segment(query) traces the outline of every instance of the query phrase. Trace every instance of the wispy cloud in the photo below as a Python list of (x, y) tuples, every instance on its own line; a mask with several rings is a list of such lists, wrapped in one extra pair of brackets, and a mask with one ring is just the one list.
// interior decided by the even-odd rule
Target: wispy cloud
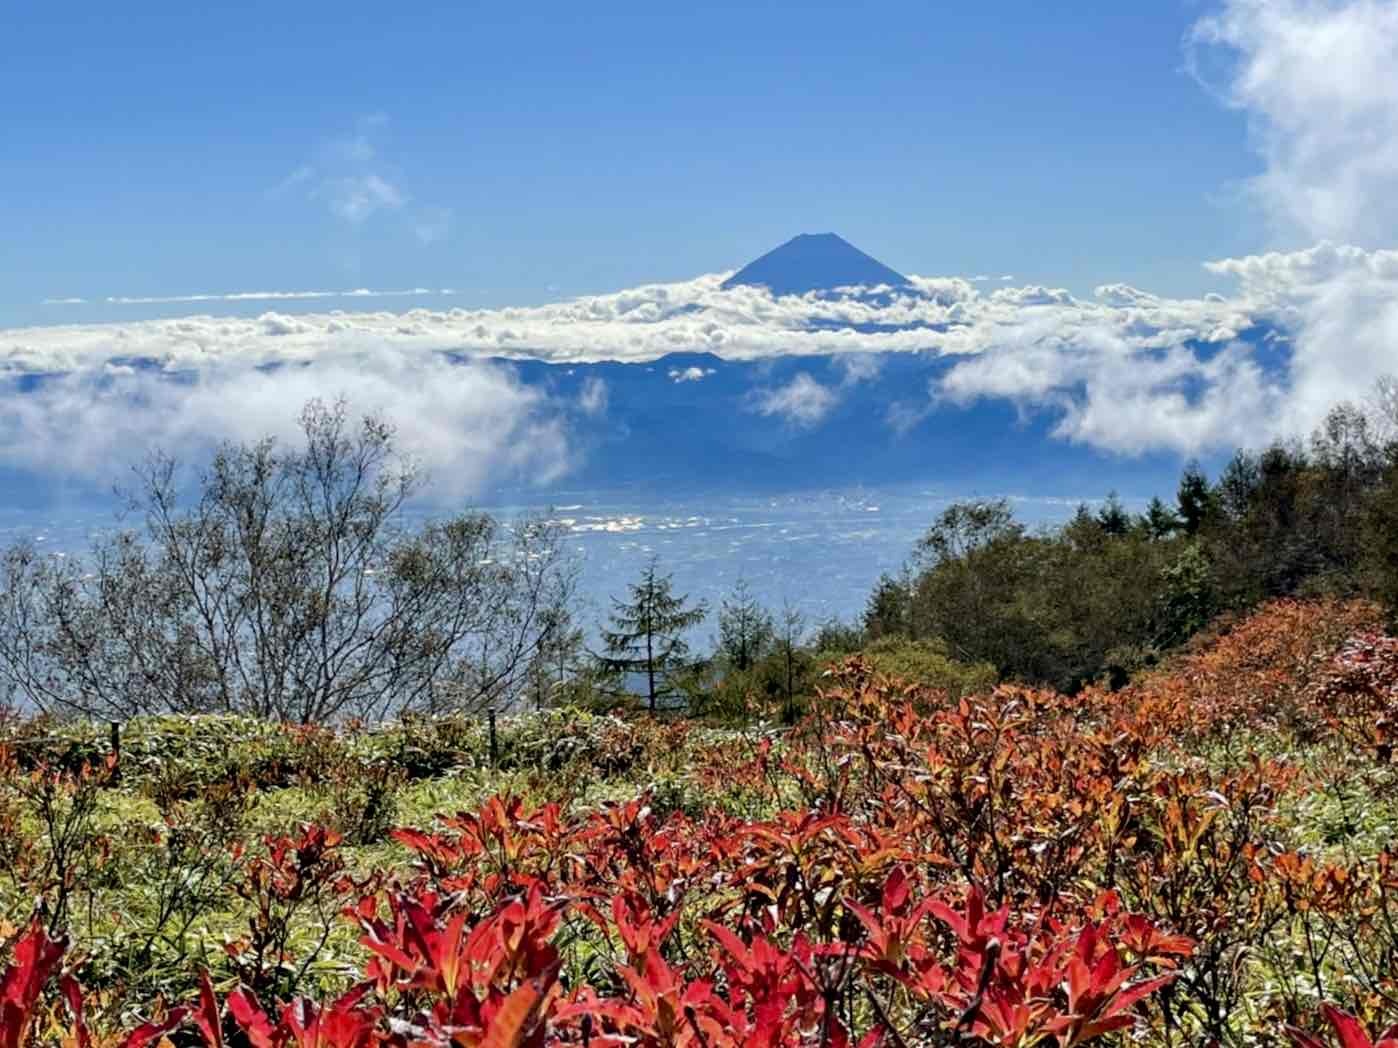
[(274, 197), (284, 196), (297, 188), (313, 181), (316, 175), (316, 169), (308, 164), (303, 164), (295, 169), (273, 187), (267, 195)]
[[(1398, 4), (1388, 0), (1224, 0), (1215, 14), (1200, 21), (1194, 33), (1195, 66), (1215, 88), (1228, 104), (1246, 112), (1264, 169), (1247, 187), (1279, 235), (1389, 249), (1398, 245), (1398, 76)], [(1325, 242), (1310, 250), (1266, 255), (1219, 265), (1216, 270), (1240, 278), (1251, 295), (1266, 295), (1280, 287), (1294, 339), (1281, 424), (1294, 428), (1314, 420), (1327, 404), (1398, 368), (1398, 251), (1333, 246)]]
[(1281, 236), (1345, 241), (1368, 246), (1390, 246), (1398, 221), (1398, 76), (1398, 5), (1389, 0), (1224, 0), (1214, 13), (1199, 20), (1190, 36), (1189, 61), (1198, 78), (1227, 104), (1245, 113), (1264, 169), (1247, 187)]
[(714, 368), (703, 368), (695, 365), (683, 368), (672, 368), (668, 370), (667, 375), (674, 383), (696, 382), (714, 374)]
[(585, 415), (593, 417), (598, 417), (606, 413), (609, 401), (609, 389), (606, 382), (602, 379), (597, 377), (589, 377), (584, 382), (579, 397), (579, 406)]
[[(210, 302), (295, 301), (345, 298), (354, 299), (443, 296), (453, 296), (460, 293), (454, 289), (445, 288), (437, 289), (418, 287), (403, 289), (380, 289), (257, 291), (227, 292), (161, 296), (107, 296), (99, 300), (106, 305), (141, 305), (186, 304)], [(90, 300), (78, 297), (43, 299), (42, 305), (88, 305)]]
[(758, 391), (753, 398), (756, 410), (763, 415), (779, 417), (792, 425), (809, 428), (819, 424), (839, 401), (837, 395), (806, 372), (800, 372), (786, 385), (774, 389)]
[(298, 165), (267, 191), (273, 199), (303, 199), (323, 207), (333, 216), (353, 227), (359, 227), (382, 215), (397, 214), (420, 243), (431, 245), (448, 237), (454, 220), (451, 209), (416, 201), (403, 184), (403, 176), (385, 157), (379, 141), (390, 125), (385, 114), (373, 114), (358, 120), (350, 132), (322, 142), (311, 159)]
[(450, 208), (426, 208), (413, 219), (414, 234), (421, 243), (426, 244), (436, 243), (447, 238), (452, 230), (454, 214)]
[(401, 209), (408, 200), (405, 193), (381, 175), (371, 173), (359, 175), (324, 179), (312, 196), (326, 202), (332, 213), (352, 224), (361, 224), (379, 211)]

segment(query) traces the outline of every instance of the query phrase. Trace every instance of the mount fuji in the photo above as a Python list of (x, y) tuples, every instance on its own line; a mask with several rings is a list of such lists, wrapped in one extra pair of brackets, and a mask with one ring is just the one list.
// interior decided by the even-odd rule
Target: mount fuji
[(829, 293), (841, 288), (907, 287), (908, 279), (833, 233), (799, 235), (753, 261), (728, 278), (721, 286), (725, 291), (742, 286), (766, 286), (774, 296), (800, 295), (816, 292)]

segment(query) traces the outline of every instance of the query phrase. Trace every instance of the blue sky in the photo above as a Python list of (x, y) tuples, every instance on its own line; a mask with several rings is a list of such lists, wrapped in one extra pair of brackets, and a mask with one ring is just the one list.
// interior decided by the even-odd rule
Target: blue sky
[(1017, 280), (1080, 289), (1119, 279), (1165, 293), (1194, 293), (1220, 284), (1199, 263), (1276, 244), (1234, 189), (1262, 166), (1250, 148), (1244, 114), (1227, 108), (1184, 69), (1184, 35), (1205, 9), (1193, 3), (1051, 5), (1019, 1), (971, 5), (881, 4), (874, 13), (845, 4), (421, 4), (400, 10), (351, 2), (12, 6), (0, 44), (0, 326), (110, 318), (112, 310), (39, 304), (43, 298), (170, 295), (272, 288), (454, 288), (462, 305), (533, 303), (734, 268), (798, 231), (834, 230), (898, 269), (923, 274), (1015, 273)]

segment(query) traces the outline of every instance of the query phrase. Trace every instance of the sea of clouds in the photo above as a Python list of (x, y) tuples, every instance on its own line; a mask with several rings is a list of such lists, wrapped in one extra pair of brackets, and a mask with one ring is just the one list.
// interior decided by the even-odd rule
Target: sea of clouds
[[(899, 402), (888, 424), (907, 427), (940, 403), (999, 398), (1054, 415), (1056, 437), (1127, 455), (1165, 448), (1188, 454), (1307, 432), (1338, 400), (1363, 398), (1379, 377), (1398, 370), (1398, 236), (1398, 11), (1393, 0), (1227, 0), (1196, 24), (1185, 45), (1189, 67), (1223, 104), (1245, 112), (1262, 168), (1243, 194), (1267, 219), (1276, 245), (1315, 245), (1202, 263), (1234, 288), (1226, 295), (1167, 299), (1127, 285), (1105, 285), (1085, 299), (1054, 288), (998, 286), (977, 279), (914, 277), (910, 288), (874, 294), (773, 296), (760, 288), (720, 289), (725, 273), (529, 308), (271, 312), (254, 317), (189, 316), (127, 323), (41, 326), (0, 331), (0, 376), (7, 409), (0, 416), (0, 463), (27, 469), (105, 475), (114, 451), (291, 433), (301, 404), (311, 396), (343, 395), (357, 408), (379, 410), (397, 422), (405, 445), (463, 493), (507, 472), (551, 481), (572, 465), (571, 421), (608, 411), (607, 387), (594, 380), (572, 401), (524, 383), (499, 358), (533, 358), (564, 364), (603, 361), (647, 362), (681, 350), (746, 361), (793, 355), (841, 355), (851, 383), (872, 372), (882, 353), (918, 352), (950, 360), (919, 403)], [(843, 391), (804, 372), (786, 387), (754, 390), (753, 410), (816, 426)], [(1285, 334), (1263, 341), (1238, 337), (1261, 327)], [(687, 368), (672, 380), (703, 381), (703, 369)]]

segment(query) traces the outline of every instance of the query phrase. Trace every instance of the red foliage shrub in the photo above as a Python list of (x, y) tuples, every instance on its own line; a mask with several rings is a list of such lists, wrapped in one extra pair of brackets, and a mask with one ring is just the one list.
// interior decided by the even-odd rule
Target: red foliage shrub
[[(348, 875), (338, 835), (318, 826), (263, 840), (235, 887), (250, 917), (245, 936), (228, 947), (233, 987), (219, 996), (205, 974), (196, 999), (131, 1032), (129, 1045), (149, 1044), (171, 1031), (196, 1044), (286, 1048), (501, 1046), (769, 1046), (1080, 1045), (1132, 1026), (1161, 1040), (1226, 1040), (1259, 951), (1305, 933), (1311, 981), (1320, 993), (1337, 958), (1360, 970), (1352, 985), (1382, 998), (1389, 946), (1382, 924), (1398, 924), (1398, 880), (1391, 863), (1321, 862), (1277, 834), (1277, 802), (1300, 782), (1295, 766), (1242, 754), (1209, 765), (1194, 747), (1271, 731), (1324, 734), (1381, 751), (1398, 676), (1398, 641), (1370, 632), (1372, 609), (1360, 604), (1281, 602), (1267, 607), (1169, 669), (1115, 694), (1089, 689), (1074, 697), (1011, 686), (953, 703), (880, 676), (858, 660), (829, 676), (808, 720), (785, 736), (713, 743), (695, 781), (741, 789), (744, 807), (652, 803), (651, 793), (581, 811), (500, 796), (426, 826), (392, 831), (412, 863), (360, 881)], [(0, 991), (0, 1048), (31, 1042), (39, 1019), (65, 1006), (77, 1048), (90, 1046), (80, 989), (58, 972), (65, 947), (36, 922), (18, 941)], [(364, 954), (353, 985), (321, 1001), (302, 992), (311, 955), (293, 955), (293, 926), (333, 917), (354, 922)], [(646, 728), (629, 765), (686, 742), (682, 734)], [(1343, 1048), (1370, 1044), (1357, 1019), (1327, 1010)], [(1307, 1002), (1293, 992), (1280, 1020), (1301, 1021)], [(66, 1006), (44, 1001), (46, 985), (58, 981)], [(1322, 1040), (1293, 1030), (1298, 1048), (1321, 1048)]]

